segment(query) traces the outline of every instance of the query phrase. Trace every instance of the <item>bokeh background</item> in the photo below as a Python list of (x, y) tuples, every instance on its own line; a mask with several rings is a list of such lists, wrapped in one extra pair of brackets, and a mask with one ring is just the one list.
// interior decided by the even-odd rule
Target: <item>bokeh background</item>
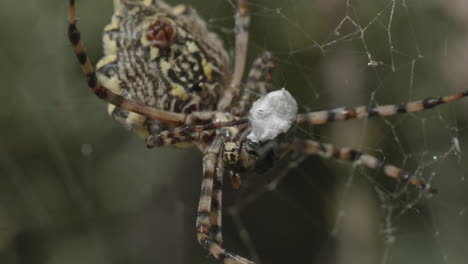
[[(88, 89), (66, 38), (68, 1), (48, 0), (1, 0), (0, 7), (1, 136), (0, 141), (0, 264), (145, 263), (217, 263), (197, 244), (194, 226), (201, 179), (201, 154), (195, 149), (146, 149), (143, 140), (123, 129), (106, 115), (106, 107)], [(252, 175), (244, 179), (242, 189), (234, 193), (226, 183), (224, 227), (224, 246), (262, 263), (465, 263), (468, 256), (468, 183), (464, 180), (467, 173), (468, 101), (464, 100), (423, 113), (365, 121), (352, 121), (317, 127), (296, 129), (296, 135), (356, 148), (402, 167), (431, 182), (441, 190), (439, 195), (428, 197), (386, 178), (381, 173), (367, 170), (349, 164), (299, 156), (283, 161), (265, 175)], [(274, 89), (285, 87), (293, 93), (302, 111), (344, 106), (387, 104), (446, 94), (468, 88), (468, 2), (461, 0), (253, 0), (249, 64), (261, 50), (271, 50), (277, 58), (274, 82)], [(80, 28), (91, 58), (96, 62), (102, 53), (101, 32), (112, 16), (112, 1), (78, 0), (77, 4)], [(188, 4), (196, 8), (212, 30), (222, 37), (228, 50), (233, 51), (235, 0), (170, 0), (171, 4)]]

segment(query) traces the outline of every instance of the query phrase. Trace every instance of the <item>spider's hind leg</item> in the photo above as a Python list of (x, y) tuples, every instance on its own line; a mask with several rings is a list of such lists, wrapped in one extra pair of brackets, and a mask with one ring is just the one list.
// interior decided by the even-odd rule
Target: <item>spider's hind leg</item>
[(232, 111), (233, 114), (237, 116), (242, 116), (246, 114), (247, 109), (250, 104), (251, 98), (253, 93), (257, 92), (259, 96), (267, 95), (268, 87), (271, 82), (272, 76), (271, 76), (275, 66), (273, 57), (270, 52), (264, 51), (253, 63), (248, 75), (245, 86), (240, 97)]
[(316, 141), (310, 140), (295, 139), (292, 144), (292, 148), (308, 155), (317, 155), (326, 158), (333, 158), (346, 161), (354, 162), (358, 162), (358, 164), (368, 168), (382, 170), (384, 174), (390, 177), (410, 184), (419, 188), (420, 189), (429, 193), (437, 193), (437, 190), (433, 188), (428, 184), (393, 165), (387, 164), (373, 156), (348, 148), (338, 148), (330, 144), (321, 143)]

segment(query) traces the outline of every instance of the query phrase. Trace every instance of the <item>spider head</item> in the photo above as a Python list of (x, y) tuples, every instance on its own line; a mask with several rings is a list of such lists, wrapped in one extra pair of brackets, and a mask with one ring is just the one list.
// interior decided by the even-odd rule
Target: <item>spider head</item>
[(255, 168), (256, 161), (258, 156), (250, 144), (255, 144), (248, 140), (238, 141), (231, 139), (224, 144), (222, 156), (223, 161), (232, 169), (237, 172), (246, 171), (250, 170)]
[(237, 143), (233, 140), (230, 140), (225, 143), (222, 156), (223, 160), (226, 164), (233, 165), (237, 164), (240, 158), (239, 151), (239, 144)]

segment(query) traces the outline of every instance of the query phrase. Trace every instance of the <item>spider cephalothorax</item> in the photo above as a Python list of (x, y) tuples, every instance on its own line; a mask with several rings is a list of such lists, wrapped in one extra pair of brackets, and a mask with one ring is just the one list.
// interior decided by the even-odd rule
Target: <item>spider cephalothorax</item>
[[(249, 264), (254, 263), (221, 247), (222, 199), (223, 176), (230, 175), (235, 189), (240, 185), (239, 174), (248, 171), (260, 171), (291, 152), (295, 152), (354, 162), (367, 168), (378, 169), (385, 175), (417, 187), (428, 193), (437, 192), (430, 185), (398, 167), (385, 163), (374, 157), (349, 148), (342, 148), (308, 139), (300, 139), (289, 133), (291, 125), (321, 125), (329, 122), (352, 119), (360, 119), (421, 111), (468, 96), (468, 91), (458, 93), (447, 96), (415, 101), (404, 104), (370, 107), (364, 106), (326, 110), (297, 114), (297, 104), (290, 94), (283, 89), (269, 94), (268, 89), (274, 64), (270, 52), (264, 52), (255, 59), (244, 83), (243, 80), (248, 40), (249, 12), (249, 0), (239, 0), (235, 22), (236, 27), (235, 54), (232, 65), (218, 37), (208, 31), (204, 21), (191, 8), (183, 6), (172, 7), (159, 0), (114, 0), (115, 12), (111, 23), (105, 27), (103, 40), (105, 56), (98, 62), (96, 71), (87, 55), (76, 25), (75, 0), (70, 0), (69, 38), (87, 81), (88, 85), (99, 98), (109, 103), (109, 113), (128, 127), (146, 138), (147, 147), (167, 146), (182, 142), (193, 142), (203, 153), (203, 178), (196, 222), (196, 230), (199, 243), (224, 264)], [(254, 93), (261, 97), (252, 106), (252, 99)]]
[(222, 150), (222, 159), (226, 164), (227, 168), (236, 173), (250, 171), (256, 168), (256, 165), (260, 158), (262, 159), (257, 152), (259, 145), (248, 140), (241, 141), (232, 139), (227, 141), (226, 142)]

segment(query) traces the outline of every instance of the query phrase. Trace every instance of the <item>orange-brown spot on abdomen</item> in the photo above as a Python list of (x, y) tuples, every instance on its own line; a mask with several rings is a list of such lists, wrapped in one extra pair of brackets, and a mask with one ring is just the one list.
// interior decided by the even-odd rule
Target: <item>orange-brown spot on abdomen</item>
[(149, 42), (154, 46), (158, 48), (167, 48), (175, 41), (177, 36), (177, 32), (175, 23), (171, 20), (167, 18), (159, 18), (152, 22), (148, 28), (146, 33), (146, 37)]

